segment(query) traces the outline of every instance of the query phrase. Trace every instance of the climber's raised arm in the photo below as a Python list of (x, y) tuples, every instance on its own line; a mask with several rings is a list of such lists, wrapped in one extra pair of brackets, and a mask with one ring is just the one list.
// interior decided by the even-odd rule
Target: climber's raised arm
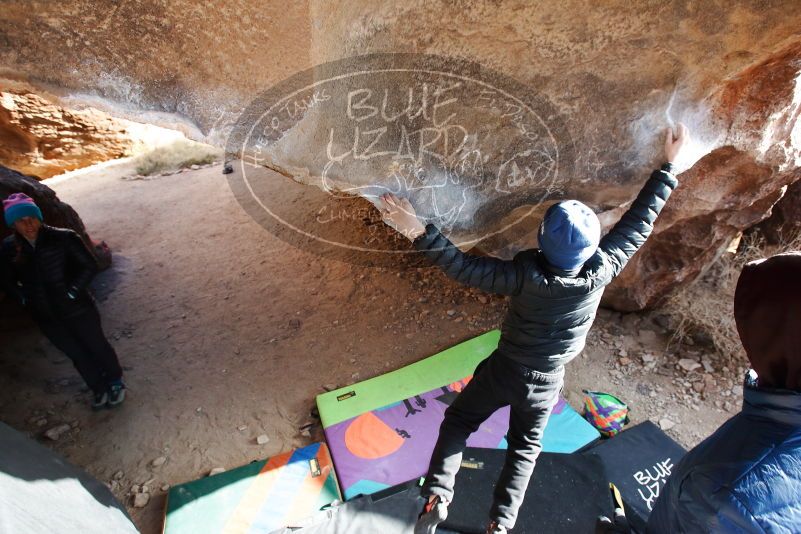
[(384, 222), (412, 241), (415, 248), (423, 253), (433, 263), (439, 266), (451, 278), (463, 284), (497, 294), (511, 295), (520, 293), (523, 280), (523, 267), (517, 256), (514, 260), (502, 260), (490, 257), (481, 257), (465, 253), (460, 250), (432, 224), (424, 225), (417, 216), (414, 208), (407, 198), (399, 198), (391, 193), (386, 193), (380, 197), (382, 215)]
[(653, 229), (656, 220), (672, 192), (679, 185), (674, 173), (674, 163), (683, 147), (687, 145), (689, 138), (689, 131), (685, 125), (679, 123), (676, 135), (671, 128), (667, 128), (665, 146), (665, 162), (660, 169), (654, 170), (634, 201), (627, 211), (604, 238), (600, 240), (599, 249), (609, 259), (611, 266), (610, 276), (615, 278), (622, 270), (628, 261), (646, 241)]

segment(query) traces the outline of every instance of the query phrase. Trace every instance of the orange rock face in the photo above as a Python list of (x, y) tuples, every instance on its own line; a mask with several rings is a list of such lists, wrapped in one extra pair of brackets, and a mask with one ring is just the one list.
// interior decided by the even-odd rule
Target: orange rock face
[[(800, 158), (801, 124), (798, 120), (801, 109), (801, 92), (799, 66), (801, 59), (801, 43), (794, 43), (777, 54), (746, 70), (730, 81), (711, 97), (715, 118), (725, 127), (726, 137), (719, 142), (720, 146), (703, 157), (690, 169), (680, 175), (680, 185), (665, 208), (653, 235), (607, 292), (606, 303), (619, 310), (630, 311), (652, 306), (676, 287), (694, 279), (703, 268), (718, 257), (738, 234), (762, 221), (771, 214), (771, 208), (783, 197), (783, 188), (801, 179)], [(792, 194), (780, 208), (783, 219), (791, 220), (797, 194)], [(794, 222), (787, 222), (787, 233), (794, 227)]]
[(132, 142), (127, 135), (124, 124), (105, 113), (94, 109), (75, 111), (58, 106), (33, 93), (4, 91), (0, 95), (0, 164), (42, 179), (99, 162), (126, 156), (132, 147)]
[[(781, 200), (774, 205), (771, 211), (771, 216), (757, 226), (762, 235), (772, 244), (784, 244), (793, 242), (801, 236), (801, 181), (796, 181), (790, 186)], [(801, 180), (801, 175), (797, 178)]]

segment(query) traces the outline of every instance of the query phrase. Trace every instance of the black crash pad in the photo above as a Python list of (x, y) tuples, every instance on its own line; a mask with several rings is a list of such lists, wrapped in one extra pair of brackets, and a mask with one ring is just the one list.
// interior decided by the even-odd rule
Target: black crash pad
[[(598, 515), (612, 515), (613, 507), (608, 483), (601, 460), (591, 455), (575, 454), (540, 453), (529, 486), (514, 529), (512, 534), (531, 533), (592, 533)], [(443, 526), (451, 530), (468, 533), (484, 533), (488, 520), (494, 486), (504, 464), (506, 450), (467, 448), (463, 456), (462, 465), (456, 478), (454, 499), (449, 508), (449, 515)]]
[(601, 442), (585, 451), (584, 454), (594, 454), (602, 459), (609, 478), (619, 489), (626, 508), (626, 515), (633, 527), (639, 531), (644, 531), (652, 506), (670, 474), (686, 452), (684, 448), (668, 436), (651, 421), (645, 421)]

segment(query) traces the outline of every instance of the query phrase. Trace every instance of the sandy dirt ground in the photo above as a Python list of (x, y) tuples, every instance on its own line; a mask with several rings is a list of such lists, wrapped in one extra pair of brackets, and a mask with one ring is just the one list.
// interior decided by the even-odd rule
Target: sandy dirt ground
[[(461, 287), (433, 267), (400, 271), (359, 266), (321, 257), (286, 244), (254, 222), (237, 204), (219, 165), (147, 180), (124, 179), (133, 174), (130, 164), (121, 163), (53, 184), (59, 196), (77, 209), (93, 237), (105, 239), (114, 251), (114, 267), (95, 278), (94, 285), (106, 330), (123, 363), (130, 394), (122, 408), (93, 413), (88, 406), (89, 396), (69, 361), (30, 326), (4, 333), (0, 349), (0, 419), (46, 444), (112, 487), (144, 534), (161, 532), (166, 487), (207, 475), (214, 467), (231, 468), (320, 439), (322, 433), (312, 414), (314, 399), (326, 386), (351, 384), (412, 362), (500, 325), (506, 300)], [(622, 314), (601, 310), (584, 354), (569, 365), (565, 390), (568, 401), (580, 412), (583, 389), (608, 391), (629, 402), (633, 423), (652, 418), (685, 446), (693, 446), (739, 409), (741, 367), (713, 357), (702, 349), (667, 347), (669, 335), (656, 314)], [(150, 493), (148, 504), (134, 508), (131, 489)], [(56, 440), (47, 439), (45, 431), (65, 423), (71, 427)], [(267, 434), (269, 443), (258, 446), (256, 436)], [(157, 468), (150, 464), (159, 456), (167, 460)], [(306, 423), (314, 423), (310, 433), (300, 431)]]

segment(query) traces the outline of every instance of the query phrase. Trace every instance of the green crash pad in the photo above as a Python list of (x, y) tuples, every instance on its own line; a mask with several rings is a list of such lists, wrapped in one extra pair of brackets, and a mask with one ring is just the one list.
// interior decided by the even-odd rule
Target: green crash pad
[(316, 399), (323, 429), (359, 415), (403, 400), (423, 392), (429, 391), (447, 384), (458, 381), (472, 374), (479, 362), (486, 358), (496, 349), (500, 336), (500, 330), (492, 330), (427, 358), (386, 374), (352, 385), (319, 395)]

